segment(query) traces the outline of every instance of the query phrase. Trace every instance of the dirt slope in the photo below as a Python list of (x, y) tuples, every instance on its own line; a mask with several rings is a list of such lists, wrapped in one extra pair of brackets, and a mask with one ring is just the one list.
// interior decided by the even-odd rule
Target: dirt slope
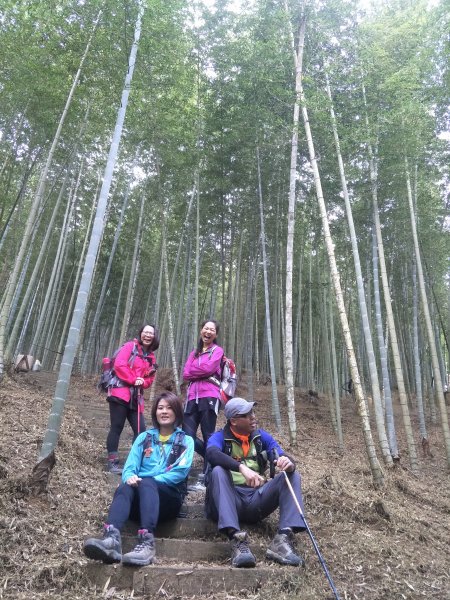
[[(289, 449), (286, 422), (277, 434), (270, 420), (270, 386), (262, 386), (255, 394), (260, 425), (272, 432), (298, 461), (302, 477), (308, 520), (342, 599), (450, 599), (450, 486), (441, 432), (430, 427), (430, 445), (433, 456), (422, 460), (420, 477), (415, 477), (408, 470), (408, 459), (398, 420), (399, 444), (404, 454), (400, 466), (385, 472), (386, 485), (382, 491), (374, 489), (363, 447), (358, 418), (349, 398), (343, 405), (345, 452), (340, 454), (331, 430), (327, 401), (297, 392), (298, 445)], [(103, 473), (104, 439), (94, 440), (75, 407), (68, 406), (65, 412), (57, 458), (46, 499), (30, 497), (27, 481), (37, 456), (47, 419), (53, 391), (44, 379), (38, 386), (33, 376), (17, 376), (5, 379), (0, 388), (0, 598), (131, 598), (130, 593), (89, 589), (83, 574), (84, 557), (81, 552), (82, 539), (97, 532), (111, 498), (107, 475)], [(300, 536), (299, 546), (307, 561), (306, 570), (282, 568), (272, 587), (250, 595), (251, 599), (281, 598), (323, 599), (333, 597), (308, 537)], [(71, 386), (72, 398), (95, 396), (93, 382), (75, 378)]]

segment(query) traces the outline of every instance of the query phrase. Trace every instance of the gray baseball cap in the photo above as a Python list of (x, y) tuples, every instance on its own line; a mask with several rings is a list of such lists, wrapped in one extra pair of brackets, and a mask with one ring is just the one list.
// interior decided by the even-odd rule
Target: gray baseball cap
[(229, 419), (237, 416), (238, 415), (246, 415), (252, 410), (254, 405), (256, 405), (256, 402), (249, 402), (242, 398), (236, 397), (229, 400), (225, 405), (224, 412), (226, 419)]

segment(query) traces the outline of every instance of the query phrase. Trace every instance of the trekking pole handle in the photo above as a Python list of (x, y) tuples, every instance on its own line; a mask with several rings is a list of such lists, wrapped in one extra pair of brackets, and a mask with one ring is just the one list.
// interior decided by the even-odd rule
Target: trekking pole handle
[(272, 479), (275, 477), (275, 461), (277, 461), (279, 457), (279, 456), (278, 452), (276, 448), (274, 448), (271, 453), (271, 457), (269, 469), (269, 474)]

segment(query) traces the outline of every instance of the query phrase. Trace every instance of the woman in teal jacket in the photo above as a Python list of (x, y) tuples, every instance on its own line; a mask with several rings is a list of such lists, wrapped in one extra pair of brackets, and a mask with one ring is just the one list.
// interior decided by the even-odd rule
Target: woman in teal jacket
[[(152, 564), (155, 555), (154, 534), (157, 522), (177, 517), (186, 491), (186, 482), (192, 462), (194, 450), (194, 440), (182, 431), (183, 407), (181, 399), (169, 392), (164, 392), (156, 398), (152, 407), (152, 419), (154, 427), (139, 435), (133, 444), (122, 472), (122, 483), (116, 490), (108, 515), (108, 519), (104, 526), (104, 534), (102, 539), (90, 538), (84, 543), (84, 553), (89, 558), (103, 561), (108, 564), (121, 561), (125, 564), (141, 566)], [(122, 555), (120, 530), (129, 518), (140, 522), (138, 533), (138, 543), (132, 551)]]

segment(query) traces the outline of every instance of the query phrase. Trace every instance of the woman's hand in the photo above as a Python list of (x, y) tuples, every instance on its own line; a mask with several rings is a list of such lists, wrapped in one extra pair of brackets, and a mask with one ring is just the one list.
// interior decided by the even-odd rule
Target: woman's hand
[(142, 386), (144, 383), (144, 378), (140, 377), (137, 377), (134, 384), (137, 387)]
[(133, 475), (126, 480), (126, 484), (130, 486), (137, 487), (138, 483), (142, 480), (137, 475)]

